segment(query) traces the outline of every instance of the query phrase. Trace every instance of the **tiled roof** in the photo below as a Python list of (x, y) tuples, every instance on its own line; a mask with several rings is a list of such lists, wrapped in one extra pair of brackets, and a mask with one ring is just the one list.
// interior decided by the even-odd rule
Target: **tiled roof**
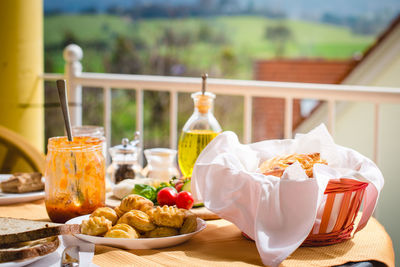
[(284, 59), (286, 60), (264, 60), (255, 62), (255, 79), (258, 80), (274, 81), (293, 82), (316, 83), (336, 84), (341, 82), (343, 79), (356, 64), (356, 60), (333, 60), (311, 59), (298, 59), (290, 60)]

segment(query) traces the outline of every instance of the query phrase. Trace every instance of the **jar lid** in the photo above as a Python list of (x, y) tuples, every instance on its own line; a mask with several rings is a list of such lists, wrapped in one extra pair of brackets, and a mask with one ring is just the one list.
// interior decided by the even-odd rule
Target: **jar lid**
[(113, 154), (129, 154), (136, 153), (137, 149), (137, 147), (133, 145), (131, 145), (128, 138), (123, 138), (121, 142), (121, 145), (113, 146), (115, 147), (110, 148), (110, 152)]

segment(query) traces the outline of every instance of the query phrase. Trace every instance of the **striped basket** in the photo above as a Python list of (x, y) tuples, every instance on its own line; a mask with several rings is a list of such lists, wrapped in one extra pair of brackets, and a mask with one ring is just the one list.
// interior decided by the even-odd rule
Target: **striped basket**
[[(326, 200), (322, 215), (320, 224), (315, 224), (313, 229), (301, 246), (322, 246), (335, 244), (352, 238), (352, 234), (354, 226), (354, 222), (360, 208), (364, 195), (368, 183), (351, 179), (341, 178), (342, 179), (330, 180), (324, 193), (326, 196)], [(337, 214), (335, 219), (332, 214)], [(335, 213), (331, 211), (336, 210)]]

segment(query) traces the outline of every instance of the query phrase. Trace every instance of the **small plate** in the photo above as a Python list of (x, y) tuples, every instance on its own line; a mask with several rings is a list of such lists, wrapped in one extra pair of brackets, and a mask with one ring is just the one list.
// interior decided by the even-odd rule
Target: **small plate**
[(42, 255), (44, 256), (35, 257), (30, 259), (17, 261), (8, 262), (0, 263), (0, 267), (16, 267), (25, 266), (41, 259), (49, 255)]
[[(7, 262), (0, 263), (0, 267), (19, 267), (28, 265), (31, 266), (30, 264), (43, 259), (47, 257), (57, 257), (56, 253), (57, 254), (59, 254), (58, 249), (60, 248), (60, 244), (59, 247), (54, 251), (45, 255), (35, 257), (23, 260), (22, 260)], [(59, 259), (59, 256), (58, 257)]]
[[(173, 246), (185, 242), (193, 236), (206, 228), (206, 222), (198, 217), (197, 219), (197, 227), (196, 231), (188, 234), (179, 235), (175, 236), (158, 238), (141, 238), (137, 239), (119, 238), (109, 238), (93, 236), (81, 234), (75, 234), (76, 237), (82, 240), (99, 245), (103, 245), (115, 247), (125, 249), (150, 249), (163, 248)], [(88, 219), (90, 215), (84, 215), (72, 219), (66, 222), (66, 224), (81, 224), (82, 221)]]
[[(46, 192), (42, 191), (33, 192), (25, 193), (2, 193), (0, 188), (0, 205), (5, 205), (24, 202), (28, 202), (44, 198)], [(13, 175), (9, 174), (0, 174), (0, 182), (6, 180)]]

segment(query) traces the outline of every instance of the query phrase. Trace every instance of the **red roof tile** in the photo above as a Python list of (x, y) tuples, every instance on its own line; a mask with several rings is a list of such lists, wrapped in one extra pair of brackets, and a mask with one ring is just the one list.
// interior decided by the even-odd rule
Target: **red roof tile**
[(255, 62), (255, 79), (258, 80), (292, 82), (317, 83), (335, 84), (340, 83), (346, 74), (355, 66), (356, 62), (355, 60), (337, 60), (305, 59), (298, 59), (290, 60), (284, 59), (286, 60), (264, 60)]

